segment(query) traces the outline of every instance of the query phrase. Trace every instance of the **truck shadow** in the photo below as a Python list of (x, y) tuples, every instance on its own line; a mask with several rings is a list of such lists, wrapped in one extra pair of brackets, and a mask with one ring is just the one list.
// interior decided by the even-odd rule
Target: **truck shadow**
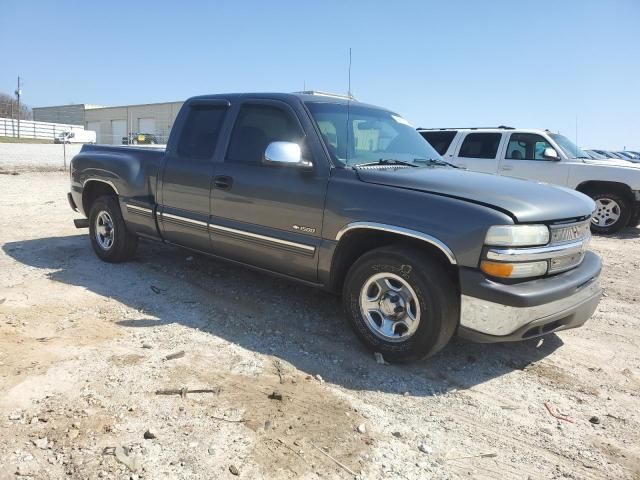
[(527, 366), (549, 355), (564, 343), (554, 334), (540, 340), (490, 345), (474, 344), (457, 338), (442, 352), (430, 359), (408, 365), (378, 366), (370, 352), (359, 343), (344, 319), (339, 298), (325, 292), (169, 246), (142, 240), (137, 258), (132, 262), (115, 265), (102, 262), (92, 253), (86, 234), (7, 243), (2, 248), (7, 255), (28, 266), (47, 270), (46, 276), (51, 280), (85, 288), (102, 296), (109, 297), (141, 312), (139, 319), (123, 319), (117, 323), (125, 328), (148, 329), (172, 323), (177, 323), (215, 335), (253, 351), (278, 357), (310, 375), (319, 374), (327, 381), (355, 390), (371, 390), (402, 394), (406, 392), (421, 396), (441, 394), (453, 389), (465, 389)]
[(640, 238), (640, 227), (627, 227), (614, 234), (608, 236), (608, 238), (623, 239), (633, 239)]

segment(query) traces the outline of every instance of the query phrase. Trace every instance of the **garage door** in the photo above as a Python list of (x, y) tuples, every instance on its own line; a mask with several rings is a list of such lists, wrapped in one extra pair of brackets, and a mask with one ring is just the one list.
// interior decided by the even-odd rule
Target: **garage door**
[(93, 122), (87, 122), (87, 125), (86, 129), (91, 131), (95, 131), (96, 133), (96, 143), (100, 144), (101, 143), (111, 143), (105, 139), (102, 138), (100, 129), (101, 125), (101, 122), (97, 121)]
[(116, 145), (121, 145), (123, 137), (127, 137), (127, 124), (126, 120), (111, 120), (111, 129), (112, 133), (111, 138), (109, 143)]
[(156, 125), (155, 118), (139, 118), (138, 120), (139, 128), (138, 133), (156, 134)]

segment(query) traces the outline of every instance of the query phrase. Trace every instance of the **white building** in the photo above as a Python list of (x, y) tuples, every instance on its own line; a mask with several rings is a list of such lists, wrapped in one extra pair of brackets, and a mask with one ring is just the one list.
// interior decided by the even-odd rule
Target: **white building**
[(166, 143), (170, 130), (183, 103), (184, 102), (172, 102), (105, 107), (83, 104), (33, 108), (34, 119), (39, 121), (58, 122), (81, 125), (86, 129), (96, 131), (98, 143), (120, 145), (131, 133), (142, 134), (151, 134), (156, 136), (158, 143)]

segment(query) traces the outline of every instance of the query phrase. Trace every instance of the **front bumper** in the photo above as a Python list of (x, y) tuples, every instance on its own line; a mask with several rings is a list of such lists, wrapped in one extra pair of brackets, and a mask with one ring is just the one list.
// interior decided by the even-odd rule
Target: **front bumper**
[(601, 267), (600, 257), (591, 252), (587, 252), (580, 266), (572, 270), (557, 275), (511, 285), (504, 284), (490, 280), (479, 272), (474, 270), (461, 271), (461, 319), (459, 331), (460, 336), (483, 343), (494, 342), (517, 341), (580, 326), (594, 313), (602, 294), (599, 282)]

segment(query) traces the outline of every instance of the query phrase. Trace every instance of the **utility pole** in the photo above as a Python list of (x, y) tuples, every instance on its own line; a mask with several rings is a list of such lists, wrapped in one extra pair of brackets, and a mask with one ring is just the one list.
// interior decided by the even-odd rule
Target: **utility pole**
[(17, 89), (15, 90), (15, 94), (17, 98), (17, 137), (20, 138), (20, 113), (21, 115), (20, 106), (21, 89), (20, 86), (20, 76), (18, 76), (18, 80)]

